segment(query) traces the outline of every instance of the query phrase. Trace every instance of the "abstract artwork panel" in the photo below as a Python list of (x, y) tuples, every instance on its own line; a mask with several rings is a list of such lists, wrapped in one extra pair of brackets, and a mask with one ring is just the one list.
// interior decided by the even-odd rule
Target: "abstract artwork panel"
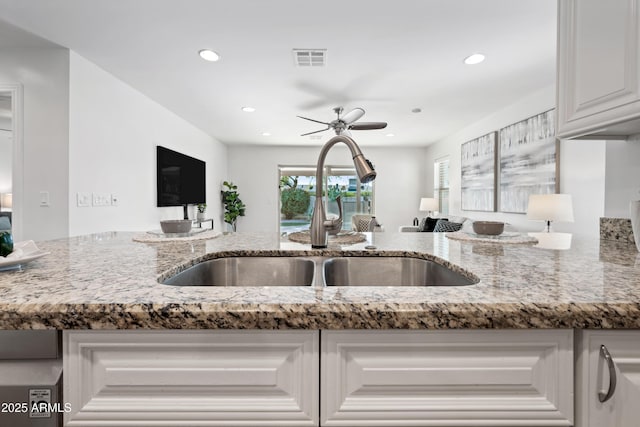
[(461, 209), (475, 211), (495, 211), (495, 183), (496, 141), (497, 133), (493, 132), (462, 144), (461, 149)]
[(554, 109), (501, 129), (499, 133), (500, 159), (500, 211), (514, 213), (526, 213), (529, 195), (534, 194), (552, 194), (556, 192), (557, 176), (557, 144), (555, 136), (554, 115)]

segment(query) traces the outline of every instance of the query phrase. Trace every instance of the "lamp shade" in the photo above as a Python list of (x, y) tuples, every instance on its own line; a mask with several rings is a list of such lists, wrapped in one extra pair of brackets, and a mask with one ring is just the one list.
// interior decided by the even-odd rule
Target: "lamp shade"
[(433, 198), (421, 198), (419, 209), (421, 211), (438, 211), (439, 209), (439, 204), (437, 199)]
[(574, 220), (571, 195), (567, 194), (541, 194), (537, 195), (530, 195), (529, 198), (527, 213), (527, 218), (531, 220), (556, 221), (563, 222), (573, 222)]
[(4, 209), (12, 209), (12, 193), (4, 193), (0, 194), (0, 206)]

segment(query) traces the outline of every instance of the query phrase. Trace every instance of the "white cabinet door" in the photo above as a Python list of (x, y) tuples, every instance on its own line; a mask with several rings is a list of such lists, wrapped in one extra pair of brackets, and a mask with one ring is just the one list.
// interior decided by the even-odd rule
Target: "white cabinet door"
[(65, 414), (65, 426), (274, 426), (318, 426), (318, 384), (319, 366), (318, 331), (65, 331), (63, 344), (64, 358), (64, 399), (72, 405), (72, 412)]
[(445, 331), (321, 331), (321, 426), (333, 426), (569, 426), (573, 423), (573, 330), (449, 330)]
[[(576, 427), (637, 427), (640, 423), (640, 331), (593, 330), (578, 332), (577, 343), (576, 419)], [(609, 400), (603, 403), (598, 399), (601, 393), (606, 395), (609, 390), (611, 376), (616, 378), (616, 385)], [(614, 375), (610, 374), (609, 366), (601, 353), (603, 344), (609, 353), (614, 364), (612, 368)]]
[(558, 127), (557, 136), (562, 137), (573, 137), (581, 135), (598, 133), (604, 135), (626, 135), (640, 132), (640, 124), (633, 122), (640, 117), (639, 73), (640, 69), (640, 45), (638, 0), (559, 0), (558, 74)]

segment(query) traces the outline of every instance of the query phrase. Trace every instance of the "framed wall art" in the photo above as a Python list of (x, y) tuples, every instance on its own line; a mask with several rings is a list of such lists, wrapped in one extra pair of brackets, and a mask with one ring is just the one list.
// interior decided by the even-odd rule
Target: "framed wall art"
[(526, 213), (529, 195), (534, 194), (551, 194), (556, 193), (558, 182), (558, 160), (559, 148), (555, 136), (555, 110), (550, 110), (499, 130), (499, 164), (500, 168), (499, 183), (500, 192), (499, 203), (500, 212), (519, 213)]
[(461, 209), (473, 211), (488, 211), (492, 212), (496, 210), (496, 154), (497, 132), (493, 132), (462, 144), (461, 149)]

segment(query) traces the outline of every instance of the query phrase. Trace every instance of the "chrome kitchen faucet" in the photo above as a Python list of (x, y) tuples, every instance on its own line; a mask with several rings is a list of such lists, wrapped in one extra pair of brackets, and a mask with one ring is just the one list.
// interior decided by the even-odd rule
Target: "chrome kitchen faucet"
[(368, 183), (375, 179), (377, 174), (371, 162), (364, 157), (359, 147), (353, 139), (345, 135), (337, 135), (329, 140), (323, 147), (318, 158), (316, 173), (316, 196), (310, 230), (312, 248), (327, 248), (328, 232), (336, 232), (340, 230), (343, 222), (342, 215), (342, 209), (339, 210), (340, 213), (338, 218), (327, 220), (323, 204), (322, 196), (324, 165), (328, 151), (338, 142), (342, 142), (348, 146), (352, 154), (352, 158), (358, 175), (362, 183)]

